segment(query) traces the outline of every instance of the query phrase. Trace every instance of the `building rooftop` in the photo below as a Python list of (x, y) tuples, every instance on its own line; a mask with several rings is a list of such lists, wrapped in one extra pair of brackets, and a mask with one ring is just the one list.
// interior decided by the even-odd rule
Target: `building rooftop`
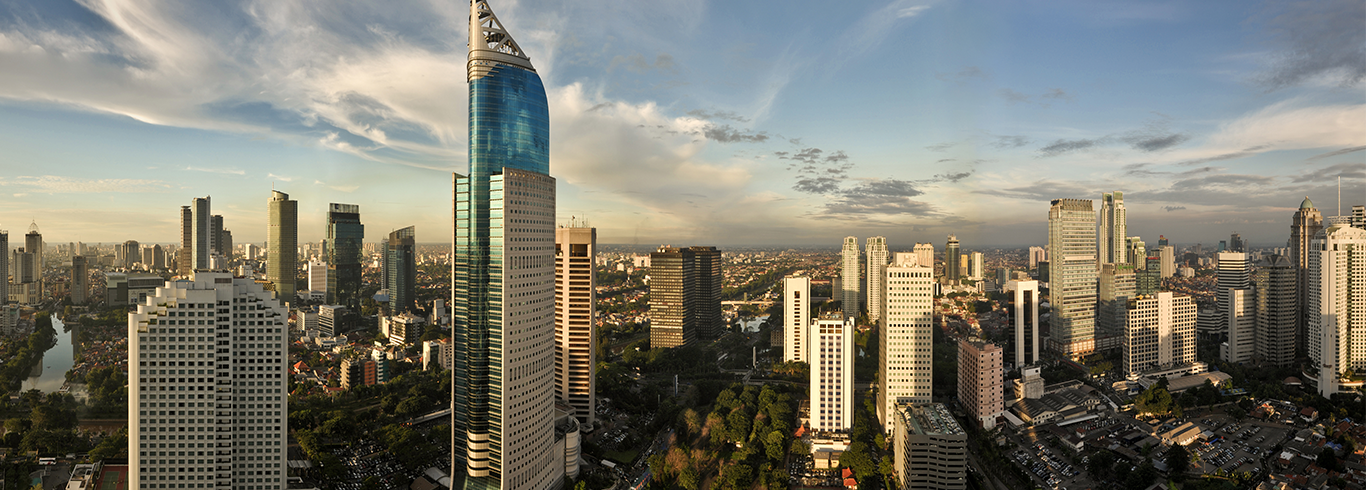
[(1299, 209), (1310, 209), (1314, 208), (1312, 201), (1306, 196), (1299, 207)]
[(931, 404), (913, 404), (905, 407), (913, 416), (909, 418), (913, 423), (915, 432), (925, 434), (965, 435), (964, 431), (946, 407), (942, 404), (933, 403)]

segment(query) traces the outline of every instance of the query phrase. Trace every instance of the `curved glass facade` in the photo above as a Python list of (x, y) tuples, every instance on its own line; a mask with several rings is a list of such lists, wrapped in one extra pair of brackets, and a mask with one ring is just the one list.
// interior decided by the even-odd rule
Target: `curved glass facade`
[(469, 177), (475, 181), (486, 180), (487, 176), (499, 173), (504, 166), (549, 175), (549, 121), (547, 100), (542, 82), (536, 72), (505, 64), (500, 64), (483, 77), (473, 80), (469, 84)]

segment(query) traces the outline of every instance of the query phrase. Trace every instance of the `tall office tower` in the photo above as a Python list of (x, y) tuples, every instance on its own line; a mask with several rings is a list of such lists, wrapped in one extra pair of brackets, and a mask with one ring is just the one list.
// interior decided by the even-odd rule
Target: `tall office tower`
[(411, 311), (415, 308), (416, 277), (415, 227), (410, 226), (405, 228), (391, 232), (386, 243), (384, 272), (386, 276), (385, 282), (389, 291), (390, 307), (394, 315)]
[(1164, 279), (1172, 277), (1176, 273), (1175, 252), (1174, 247), (1169, 245), (1161, 245), (1159, 248), (1159, 259), (1160, 257), (1159, 270), (1160, 278)]
[(1098, 283), (1096, 329), (1096, 349), (1101, 350), (1116, 348), (1122, 343), (1127, 301), (1135, 296), (1137, 287), (1135, 272), (1131, 266), (1103, 263), (1101, 267)]
[(842, 283), (842, 308), (846, 319), (857, 317), (860, 312), (860, 287), (862, 282), (860, 278), (860, 255), (857, 237), (849, 236), (844, 239), (842, 254), (842, 271), (841, 275)]
[(962, 404), (972, 417), (976, 418), (982, 428), (988, 430), (994, 428), (996, 420), (1004, 411), (1004, 392), (1003, 351), (999, 345), (972, 338), (964, 338), (959, 342), (958, 357), (958, 396)]
[(1221, 358), (1228, 362), (1245, 362), (1251, 360), (1255, 347), (1255, 305), (1246, 254), (1234, 252), (1217, 253), (1218, 265), (1218, 310), (1222, 318), (1227, 340), (1221, 347)]
[(1164, 235), (1159, 235), (1159, 239), (1158, 244), (1159, 247), (1164, 247), (1169, 245), (1168, 239), (1166, 239)]
[(565, 473), (564, 436), (556, 437), (554, 412), (554, 250), (555, 180), (549, 176), (549, 126), (548, 105), (543, 85), (526, 55), (483, 0), (471, 1), (467, 70), (468, 92), (469, 175), (454, 177), (453, 339), (455, 343), (455, 363), (452, 371), (452, 488), (487, 490), (543, 490), (558, 488)]
[(1307, 196), (1306, 196), (1292, 218), (1291, 235), (1289, 241), (1290, 259), (1297, 272), (1298, 295), (1297, 299), (1299, 304), (1297, 323), (1296, 346), (1298, 355), (1307, 353), (1306, 343), (1309, 339), (1307, 332), (1308, 316), (1310, 312), (1309, 301), (1308, 259), (1310, 251), (1309, 246), (1311, 241), (1324, 227), (1322, 214), (1317, 210)]
[(1039, 263), (1047, 260), (1045, 251), (1043, 247), (1031, 246), (1028, 250), (1029, 269), (1033, 270), (1037, 268)]
[(307, 263), (308, 285), (308, 290), (314, 294), (321, 293), (325, 293), (329, 280), (330, 269), (326, 263), (316, 260), (312, 260)]
[(1216, 253), (1220, 253), (1230, 251), (1227, 246), (1227, 242), (1224, 240), (1219, 240), (1216, 250)]
[(35, 271), (33, 254), (25, 252), (24, 247), (13, 250), (11, 258), (9, 262), (10, 268), (11, 284), (28, 284), (34, 282)]
[(278, 299), (286, 304), (295, 302), (297, 270), (297, 201), (290, 200), (288, 194), (273, 189), (268, 205), (267, 280), (274, 283)]
[(912, 403), (926, 403), (931, 401), (931, 381), (933, 317), (934, 270), (932, 265), (920, 265), (913, 254), (897, 253), (886, 272), (887, 295), (883, 313), (884, 325), (878, 329), (879, 340), (879, 365), (878, 416), (884, 428), (891, 428), (895, 422), (891, 419), (897, 404)]
[[(196, 272), (192, 280), (167, 281), (128, 315), (129, 372), (128, 387), (128, 486), (142, 488), (222, 488), (285, 489), (289, 411), (285, 379), (287, 367), (287, 311), (269, 292), (249, 278), (235, 278), (226, 272)], [(236, 314), (249, 311), (253, 318)]]
[(1136, 270), (1141, 270), (1146, 268), (1146, 261), (1147, 253), (1146, 246), (1141, 237), (1126, 237), (1126, 244), (1125, 263), (1132, 266)]
[(145, 247), (141, 247), (139, 251), (139, 258), (138, 262), (142, 263), (145, 268), (152, 271), (155, 262), (154, 249), (150, 245)]
[(1322, 230), (1310, 241), (1308, 256), (1308, 332), (1307, 347), (1309, 356), (1319, 368), (1319, 393), (1326, 397), (1338, 391), (1338, 377), (1347, 371), (1362, 372), (1366, 369), (1366, 311), (1362, 306), (1366, 304), (1366, 230), (1351, 227), (1346, 223), (1333, 223)]
[(212, 225), (211, 212), (211, 198), (207, 196), (203, 198), (193, 198), (191, 206), (192, 220), (192, 243), (190, 249), (192, 264), (192, 270), (206, 270), (210, 268), (211, 242)]
[(1238, 233), (1232, 233), (1229, 242), (1229, 251), (1243, 253), (1247, 252), (1246, 248), (1246, 244)]
[(808, 362), (807, 356), (808, 340), (808, 328), (810, 324), (810, 313), (812, 304), (810, 296), (811, 278), (802, 276), (788, 276), (783, 279), (784, 343), (784, 362)]
[[(87, 296), (89, 289), (89, 277), (85, 257), (81, 255), (74, 255), (72, 258), (72, 263), (70, 293), (71, 302), (75, 305), (84, 305), (87, 300)], [(0, 246), (5, 245), (0, 242)]]
[(581, 424), (591, 428), (595, 418), (596, 335), (595, 328), (596, 282), (594, 276), (593, 262), (596, 255), (596, 229), (586, 227), (560, 228), (555, 229), (556, 265), (556, 308), (555, 312), (556, 324), (556, 396), (574, 408), (576, 416)]
[(1103, 193), (1101, 205), (1097, 218), (1099, 223), (1097, 240), (1098, 246), (1098, 263), (1127, 264), (1126, 243), (1127, 234), (1126, 213), (1123, 201), (1123, 194), (1119, 190), (1112, 193)]
[(889, 260), (888, 250), (885, 237), (877, 236), (868, 238), (866, 245), (866, 253), (867, 259), (865, 292), (866, 291), (868, 315), (871, 322), (875, 324), (880, 320), (885, 291), (885, 269)]
[(177, 251), (176, 263), (177, 273), (183, 277), (188, 277), (194, 269), (193, 254), (194, 248), (193, 213), (190, 206), (182, 206), (180, 212), (181, 236), (180, 247)]
[(918, 264), (933, 269), (934, 265), (934, 246), (930, 243), (921, 243), (917, 242), (913, 249)]
[(966, 278), (968, 274), (969, 270), (970, 256), (969, 254), (960, 254), (959, 265), (959, 270), (958, 274), (960, 279)]
[(1095, 350), (1095, 318), (1097, 286), (1095, 223), (1096, 216), (1090, 200), (1068, 199), (1053, 200), (1049, 214), (1050, 284), (1052, 311), (1049, 349), (1075, 359)]
[(1135, 293), (1141, 295), (1156, 293), (1161, 288), (1160, 267), (1160, 257), (1147, 257), (1141, 259), (1141, 263), (1144, 263), (1146, 267), (1135, 269), (1136, 287)]
[(225, 250), (222, 243), (224, 230), (224, 224), (222, 215), (210, 215), (210, 229), (209, 233), (210, 247), (210, 253), (227, 257), (229, 252)]
[(233, 240), (231, 231), (224, 229), (217, 236), (217, 243), (221, 250), (220, 255), (225, 259), (231, 259), (233, 255)]
[(1274, 254), (1265, 257), (1254, 274), (1256, 332), (1255, 351), (1257, 358), (1280, 367), (1291, 367), (1295, 361), (1296, 332), (1299, 305), (1298, 296), (1297, 271), (1288, 257)]
[(1006, 282), (1005, 288), (1008, 292), (1007, 323), (1013, 330), (1013, 356), (1010, 360), (1015, 370), (1039, 362), (1040, 356), (1039, 307), (1039, 281), (1030, 280)]
[(349, 204), (330, 203), (327, 218), (325, 257), (329, 270), (326, 299), (328, 303), (345, 305), (353, 309), (359, 309), (361, 288), (364, 227), (360, 220), (359, 205)]
[(155, 244), (150, 248), (152, 257), (149, 267), (155, 270), (163, 270), (167, 268), (166, 255), (165, 251), (160, 244)]
[(896, 406), (893, 416), (894, 469), (901, 486), (900, 490), (922, 489), (941, 490), (963, 490), (967, 488), (968, 452), (967, 435), (944, 404), (909, 404)]
[(44, 255), (44, 244), (42, 236), (35, 222), (31, 222), (28, 232), (25, 236), (25, 250), (32, 256), (32, 273), (33, 277), (31, 281), (36, 286), (38, 296), (43, 296), (44, 287), (43, 272), (45, 268)]
[(813, 431), (846, 431), (852, 427), (855, 407), (852, 400), (853, 384), (853, 340), (855, 333), (855, 322), (846, 315), (832, 314), (823, 314), (811, 324), (809, 351), (807, 355), (810, 360), (810, 425)]
[(969, 256), (970, 258), (968, 270), (969, 270), (969, 278), (976, 281), (979, 281), (985, 278), (984, 254), (980, 252), (971, 252)]
[[(12, 271), (10, 262), (11, 252), (9, 246), (7, 230), (0, 230), (0, 274), (6, 275), (0, 282), (0, 286), (4, 287), (3, 291), (0, 291), (0, 300), (7, 300), (9, 288), (8, 287), (11, 281), (10, 276)], [(13, 282), (18, 282), (17, 279)]]
[(1162, 292), (1133, 299), (1127, 301), (1124, 343), (1121, 349), (1121, 367), (1126, 375), (1134, 376), (1155, 371), (1162, 371), (1196, 362), (1196, 306), (1189, 296), (1174, 296), (1172, 292)]
[(723, 327), (720, 312), (720, 251), (712, 247), (666, 247), (651, 253), (650, 287), (651, 323), (651, 347), (675, 347), (719, 336)]
[(944, 256), (944, 264), (945, 268), (944, 275), (947, 281), (951, 284), (959, 280), (960, 262), (960, 253), (959, 242), (955, 235), (948, 235)]

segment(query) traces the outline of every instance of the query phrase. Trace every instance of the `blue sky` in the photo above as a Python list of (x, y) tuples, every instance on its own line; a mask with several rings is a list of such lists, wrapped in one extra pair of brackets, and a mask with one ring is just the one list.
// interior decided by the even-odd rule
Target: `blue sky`
[[(834, 246), (846, 235), (885, 235), (895, 250), (957, 234), (965, 247), (1043, 244), (1050, 198), (1098, 198), (1103, 191), (1125, 191), (1131, 235), (1212, 244), (1236, 231), (1257, 245), (1284, 245), (1293, 211), (1306, 195), (1331, 215), (1341, 175), (1345, 207), (1366, 202), (1366, 5), (1358, 1), (1288, 2), (924, 1), (860, 2), (521, 2), (491, 2), (546, 83), (552, 118), (551, 174), (558, 179), (560, 220), (587, 219), (603, 243)], [(466, 170), (465, 59), (468, 5), (461, 2), (180, 2), (0, 0), (0, 227), (20, 232), (34, 219), (50, 242), (176, 242), (178, 208), (208, 194), (238, 243), (264, 241), (266, 203), (272, 185), (300, 201), (300, 240), (321, 240), (327, 202), (359, 204), (372, 241), (401, 226), (416, 225), (420, 243), (450, 240), (450, 173)]]

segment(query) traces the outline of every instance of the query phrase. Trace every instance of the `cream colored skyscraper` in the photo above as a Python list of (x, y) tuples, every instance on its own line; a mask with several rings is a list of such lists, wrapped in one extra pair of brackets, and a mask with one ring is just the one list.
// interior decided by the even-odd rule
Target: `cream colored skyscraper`
[(885, 293), (884, 283), (885, 277), (884, 272), (889, 260), (886, 238), (881, 236), (868, 238), (866, 245), (867, 266), (866, 271), (866, 285), (868, 316), (872, 322), (877, 323), (881, 317), (882, 304)]
[(853, 321), (836, 314), (822, 316), (811, 323), (809, 355), (810, 363), (810, 424), (812, 429), (818, 431), (846, 431), (852, 427), (854, 411), (852, 395), (853, 387), (853, 343), (855, 326)]
[(1227, 335), (1227, 341), (1221, 345), (1221, 358), (1228, 362), (1245, 362), (1251, 360), (1255, 347), (1255, 330), (1256, 326), (1254, 293), (1251, 287), (1251, 278), (1246, 253), (1221, 252), (1217, 254), (1218, 262), (1218, 306), (1224, 330)]
[(288, 408), (287, 377), (287, 311), (275, 297), (250, 278), (234, 278), (231, 273), (199, 271), (190, 279), (168, 281), (128, 315), (128, 488), (182, 488), (287, 489)]
[(1095, 320), (1098, 274), (1096, 258), (1095, 213), (1090, 200), (1059, 199), (1053, 201), (1049, 213), (1049, 279), (1052, 311), (1049, 349), (1075, 359), (1095, 350)]
[(857, 318), (860, 311), (860, 289), (861, 285), (858, 240), (855, 236), (845, 237), (842, 252), (842, 269), (841, 273), (842, 285), (842, 307), (845, 318)]
[(1196, 316), (1196, 306), (1188, 296), (1176, 296), (1170, 292), (1160, 292), (1153, 295), (1145, 295), (1128, 301), (1125, 310), (1126, 316), (1124, 341), (1121, 348), (1122, 369), (1125, 374), (1133, 376), (1156, 370), (1163, 370), (1195, 362), (1196, 358), (1195, 334)]
[(297, 268), (297, 201), (290, 200), (287, 193), (273, 190), (271, 197), (268, 201), (268, 235), (267, 279), (274, 284), (278, 299), (285, 303), (295, 303)]
[(783, 278), (784, 344), (784, 362), (808, 362), (809, 334), (811, 304), (810, 293), (810, 278), (802, 276), (791, 276)]
[(878, 329), (880, 350), (879, 363), (878, 416), (885, 429), (890, 431), (894, 424), (892, 417), (898, 404), (911, 403), (927, 403), (931, 401), (931, 385), (933, 314), (933, 267), (917, 264), (916, 255), (909, 253), (897, 253), (885, 272), (887, 293), (883, 316), (883, 326)]
[(1162, 279), (1170, 278), (1175, 275), (1176, 268), (1175, 261), (1175, 251), (1173, 246), (1169, 245), (1163, 245), (1159, 247), (1159, 271)]
[(593, 268), (596, 246), (596, 229), (584, 227), (572, 228), (560, 227), (555, 229), (556, 265), (555, 339), (556, 343), (556, 396), (573, 407), (580, 423), (591, 428), (595, 418), (596, 337), (595, 332), (596, 306), (596, 282)]
[(1097, 216), (1099, 223), (1097, 242), (1099, 263), (1112, 263), (1118, 265), (1127, 263), (1127, 251), (1125, 245), (1127, 229), (1126, 211), (1124, 205), (1122, 192), (1116, 191), (1112, 193), (1103, 193), (1101, 207)]
[(980, 252), (971, 252), (969, 256), (968, 275), (971, 280), (979, 281), (983, 279), (985, 275), (984, 254)]
[(934, 266), (934, 246), (930, 243), (921, 243), (917, 242), (914, 247), (914, 252), (918, 264), (922, 266), (933, 268)]
[(1366, 308), (1361, 307), (1366, 304), (1366, 230), (1351, 227), (1346, 220), (1329, 225), (1318, 233), (1310, 243), (1308, 254), (1308, 340), (1307, 345), (1309, 357), (1319, 366), (1319, 393), (1326, 397), (1338, 391), (1338, 377), (1347, 371), (1363, 372), (1366, 368)]

